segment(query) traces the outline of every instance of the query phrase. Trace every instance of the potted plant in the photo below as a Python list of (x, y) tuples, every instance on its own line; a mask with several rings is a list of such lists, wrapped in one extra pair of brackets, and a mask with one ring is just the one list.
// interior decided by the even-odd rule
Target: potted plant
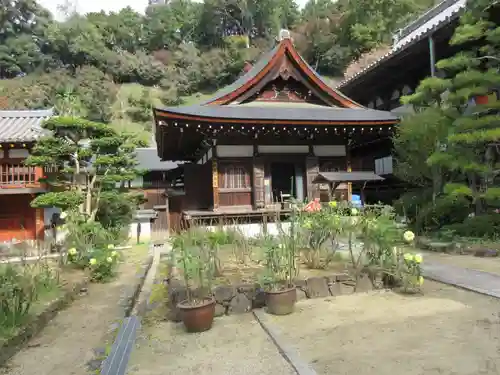
[(191, 231), (186, 231), (174, 237), (173, 246), (175, 260), (182, 272), (182, 276), (186, 290), (186, 299), (178, 303), (177, 307), (181, 313), (181, 318), (187, 331), (190, 332), (203, 332), (209, 330), (212, 326), (215, 313), (215, 300), (211, 294), (211, 283), (213, 275), (213, 268), (214, 262), (209, 257), (210, 252), (208, 251), (206, 238), (198, 233)]
[(292, 279), (297, 276), (298, 268), (296, 264), (297, 223), (294, 209), (291, 216), (290, 228), (288, 233), (280, 229), (280, 235), (278, 239), (267, 239), (265, 246), (265, 271), (263, 281), (265, 287), (267, 312), (276, 315), (287, 315), (293, 312), (297, 298), (296, 289)]

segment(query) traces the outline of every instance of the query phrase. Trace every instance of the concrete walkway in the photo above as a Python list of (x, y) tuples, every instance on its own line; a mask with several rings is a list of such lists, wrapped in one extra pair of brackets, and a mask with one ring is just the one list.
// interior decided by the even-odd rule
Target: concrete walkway
[(498, 275), (486, 272), (434, 262), (424, 262), (422, 265), (424, 276), (430, 279), (459, 287), (496, 298), (500, 298), (500, 276)]

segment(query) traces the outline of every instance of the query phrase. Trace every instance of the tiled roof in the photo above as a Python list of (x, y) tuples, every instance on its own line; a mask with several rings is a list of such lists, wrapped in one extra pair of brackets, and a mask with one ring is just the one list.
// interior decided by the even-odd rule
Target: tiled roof
[(138, 148), (135, 150), (138, 163), (137, 168), (152, 171), (165, 171), (177, 168), (178, 164), (170, 161), (162, 161), (158, 156), (156, 148)]
[(461, 12), (466, 6), (468, 0), (445, 0), (440, 3), (421, 16), (416, 20), (400, 30), (394, 37), (394, 42), (390, 51), (357, 73), (339, 83), (337, 88), (341, 88), (357, 78), (380, 65), (387, 60), (404, 50), (411, 45), (421, 40), (428, 35), (446, 25), (459, 16)]
[(18, 110), (14, 111), (4, 110), (0, 111), (0, 142), (30, 142), (35, 141), (47, 133), (41, 126), (45, 120), (53, 116), (53, 112), (52, 108), (47, 110)]
[(261, 106), (231, 105), (221, 106), (194, 105), (186, 107), (174, 107), (158, 109), (156, 111), (170, 113), (187, 116), (193, 116), (197, 118), (215, 119), (222, 124), (225, 120), (244, 119), (267, 120), (271, 123), (277, 120), (301, 121), (334, 122), (358, 122), (397, 121), (397, 117), (388, 112), (370, 109), (360, 109), (323, 107), (321, 106), (305, 108), (303, 106), (278, 108), (270, 106)]

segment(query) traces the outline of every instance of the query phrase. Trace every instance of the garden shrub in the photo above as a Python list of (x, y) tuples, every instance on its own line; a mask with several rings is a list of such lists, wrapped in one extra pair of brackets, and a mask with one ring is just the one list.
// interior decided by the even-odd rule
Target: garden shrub
[(30, 312), (34, 303), (44, 294), (59, 287), (59, 275), (49, 265), (39, 262), (40, 263), (22, 265), (16, 264), (10, 264), (0, 265), (0, 325), (2, 328), (18, 326), (23, 323), (26, 317)]
[(470, 213), (470, 201), (466, 198), (462, 196), (440, 196), (436, 198), (435, 205), (432, 201), (432, 194), (428, 191), (420, 191), (416, 192), (408, 192), (395, 202), (395, 207), (398, 214), (406, 216), (408, 223), (416, 232), (429, 231), (433, 231), (447, 225), (463, 222)]
[(500, 234), (500, 214), (496, 213), (491, 214), (486, 214), (478, 216), (468, 217), (461, 223), (457, 223), (443, 227), (443, 230), (453, 231), (455, 235), (463, 237), (492, 238)]

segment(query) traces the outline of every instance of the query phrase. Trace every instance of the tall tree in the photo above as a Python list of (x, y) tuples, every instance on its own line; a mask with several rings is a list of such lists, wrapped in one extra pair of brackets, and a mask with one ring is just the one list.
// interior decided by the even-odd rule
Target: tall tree
[(16, 1), (6, 0), (0, 0), (0, 78), (9, 78), (30, 73), (38, 69), (43, 69), (46, 63), (50, 61), (48, 57), (44, 56), (43, 49), (45, 42), (44, 31), (51, 18), (49, 12), (40, 6), (33, 0), (20, 0)]

